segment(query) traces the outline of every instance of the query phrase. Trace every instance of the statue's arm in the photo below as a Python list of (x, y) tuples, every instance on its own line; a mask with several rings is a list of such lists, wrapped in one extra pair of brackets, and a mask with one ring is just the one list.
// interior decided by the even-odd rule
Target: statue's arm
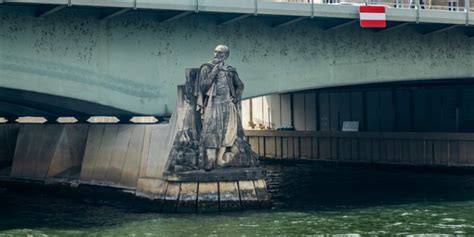
[(199, 76), (200, 78), (200, 87), (201, 91), (205, 93), (206, 92), (208, 91), (213, 81), (213, 76), (210, 74), (213, 74), (211, 69), (209, 66), (205, 65), (201, 67), (201, 68)]
[(241, 100), (244, 88), (244, 84), (243, 83), (239, 77), (237, 72), (234, 72), (233, 81), (234, 86), (235, 88), (236, 98), (237, 102), (241, 102), (239, 101)]

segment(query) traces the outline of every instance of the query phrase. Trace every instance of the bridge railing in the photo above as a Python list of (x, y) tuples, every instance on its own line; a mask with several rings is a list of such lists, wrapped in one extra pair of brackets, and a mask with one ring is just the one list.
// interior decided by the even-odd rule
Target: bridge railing
[[(320, 4), (341, 5), (351, 5), (353, 6), (369, 4), (372, 5), (384, 5), (390, 8), (412, 9), (429, 10), (468, 12), (467, 11), (473, 12), (474, 8), (469, 7), (469, 0), (451, 1), (448, 0), (447, 2), (443, 1), (430, 0), (258, 0), (265, 2), (286, 2), (306, 4), (312, 4), (316, 5)], [(443, 4), (439, 3), (443, 2)]]

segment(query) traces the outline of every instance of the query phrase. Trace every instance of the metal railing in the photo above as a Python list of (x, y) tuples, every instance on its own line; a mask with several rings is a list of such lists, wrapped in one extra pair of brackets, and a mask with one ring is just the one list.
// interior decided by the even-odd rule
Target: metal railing
[(363, 5), (367, 4), (372, 5), (384, 5), (391, 8), (413, 9), (428, 10), (450, 11), (457, 12), (474, 12), (474, 8), (470, 7), (470, 5), (474, 5), (474, 1), (470, 0), (450, 0), (446, 1), (438, 0), (261, 0), (259, 1), (274, 2), (286, 2), (308, 4), (323, 4), (346, 5)]

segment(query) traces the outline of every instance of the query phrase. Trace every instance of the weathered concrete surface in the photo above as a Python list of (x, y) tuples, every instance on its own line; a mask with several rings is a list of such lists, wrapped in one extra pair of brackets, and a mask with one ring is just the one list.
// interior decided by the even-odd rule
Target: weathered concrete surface
[[(54, 182), (68, 182), (115, 187), (136, 190), (138, 195), (150, 197), (156, 199), (165, 189), (157, 193), (157, 188), (165, 184), (161, 179), (168, 161), (169, 152), (175, 136), (176, 130), (183, 126), (175, 122), (182, 115), (182, 111), (178, 110), (171, 118), (168, 124), (37, 124), (10, 124), (0, 127), (2, 132), (0, 138), (6, 143), (2, 150), (2, 161), (10, 159), (13, 163), (10, 177), (30, 180)], [(21, 128), (17, 140), (14, 130)], [(178, 93), (181, 98), (178, 107), (182, 104), (182, 93)]]
[(168, 23), (158, 23), (159, 13), (134, 11), (107, 21), (99, 21), (100, 10), (70, 8), (41, 19), (35, 18), (35, 9), (27, 7), (1, 6), (0, 14), (0, 87), (5, 87), (70, 97), (110, 106), (138, 113), (165, 115), (174, 111), (176, 85), (184, 80), (183, 69), (200, 65), (202, 57), (211, 56), (209, 52), (218, 44), (226, 44), (233, 50), (229, 63), (236, 66), (246, 87), (244, 97), (250, 97), (264, 94), (332, 86), (392, 81), (461, 78), (474, 78), (474, 43), (458, 28), (443, 33), (426, 36), (421, 35), (410, 26), (384, 33), (375, 34), (370, 31), (361, 29), (355, 24), (332, 31), (324, 31), (316, 27), (314, 21), (306, 21), (287, 27), (272, 28), (261, 18), (252, 17), (224, 26), (217, 26), (214, 18), (204, 15), (193, 15)]
[[(139, 125), (123, 125), (109, 124), (107, 125), (90, 125), (82, 166), (80, 178), (80, 182), (84, 184), (102, 185), (118, 187), (130, 189), (134, 189), (138, 186), (142, 190), (146, 190), (155, 181), (147, 182), (147, 178), (161, 178), (167, 161), (170, 145), (168, 145), (167, 137), (170, 126), (169, 124)], [(146, 179), (142, 181), (138, 181), (142, 177)]]
[(80, 167), (82, 163), (85, 144), (87, 136), (88, 125), (65, 125), (49, 124), (47, 125), (22, 125), (19, 132), (14, 157), (11, 173), (11, 178), (16, 178), (32, 180), (44, 181), (57, 175), (73, 167)]
[(161, 179), (168, 160), (168, 156), (174, 136), (175, 114), (170, 119), (170, 124), (134, 125), (90, 125), (89, 133), (87, 139), (87, 144), (85, 149), (80, 178), (80, 184), (102, 185), (136, 190), (137, 196), (141, 196), (153, 199), (164, 199), (167, 189), (167, 182)]
[(140, 177), (162, 178), (169, 161), (169, 155), (176, 136), (177, 132), (183, 128), (184, 124), (184, 118), (186, 111), (183, 105), (184, 97), (183, 88), (179, 88), (177, 92), (178, 96), (177, 95), (176, 109), (172, 115), (168, 124), (164, 124), (157, 126), (148, 126), (146, 137), (148, 139), (144, 141), (144, 148), (147, 152), (143, 154), (141, 161)]
[[(176, 121), (181, 121), (185, 111), (181, 109), (177, 109), (173, 114), (168, 124), (134, 125), (118, 125), (114, 124), (102, 125), (90, 125), (80, 177), (80, 183), (87, 184), (112, 186), (130, 189), (137, 189), (139, 196), (148, 196), (154, 198), (161, 195), (163, 190), (157, 193), (157, 189), (163, 186), (161, 179), (166, 166), (168, 162), (169, 154), (176, 132), (182, 125)], [(178, 102), (177, 108), (181, 108), (182, 102), (184, 99), (180, 89), (177, 96), (181, 98)]]
[(146, 126), (120, 125), (91, 125), (89, 131), (80, 178), (80, 183), (87, 183), (126, 187), (132, 188), (136, 186), (140, 168), (140, 163), (143, 151), (143, 144)]
[(17, 124), (4, 124), (0, 125), (0, 167), (11, 165), (11, 164), (13, 160), (16, 142), (19, 130), (19, 125)]

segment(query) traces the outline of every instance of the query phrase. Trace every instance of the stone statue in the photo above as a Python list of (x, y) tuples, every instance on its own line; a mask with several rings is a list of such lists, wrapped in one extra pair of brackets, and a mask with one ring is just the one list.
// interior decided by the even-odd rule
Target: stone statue
[(224, 62), (229, 56), (229, 47), (220, 45), (215, 48), (213, 59), (203, 65), (198, 69), (187, 69), (186, 74), (185, 97), (186, 105), (183, 126), (178, 132), (170, 155), (171, 159), (168, 172), (177, 172), (195, 170), (203, 170), (210, 171), (216, 168), (245, 167), (254, 167), (258, 165), (258, 157), (251, 149), (245, 138), (241, 120), (241, 99), (244, 86), (237, 73), (236, 69)]

